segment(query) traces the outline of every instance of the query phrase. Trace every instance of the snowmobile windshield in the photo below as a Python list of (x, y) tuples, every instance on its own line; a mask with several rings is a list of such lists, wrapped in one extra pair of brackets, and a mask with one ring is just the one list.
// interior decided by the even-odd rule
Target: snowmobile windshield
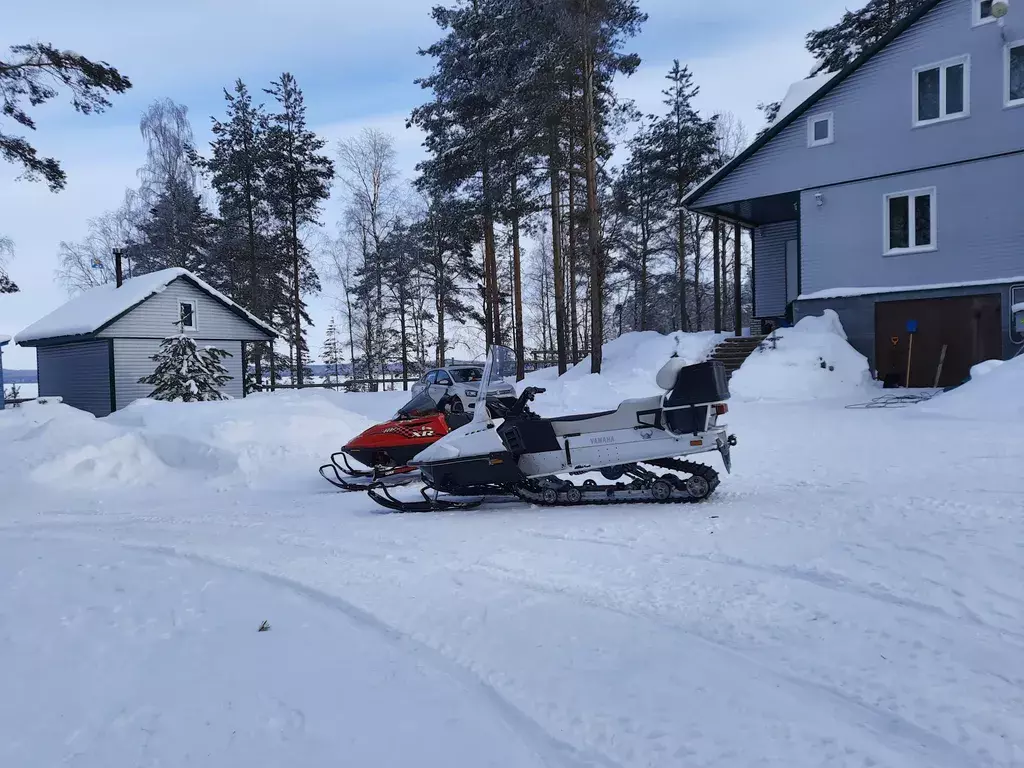
[(455, 383), (461, 384), (481, 381), (483, 377), (483, 370), (480, 368), (450, 368), (449, 371)]
[(425, 391), (412, 398), (412, 399), (398, 410), (393, 420), (406, 420), (426, 417), (438, 413), (438, 404)]
[(479, 388), (474, 414), (474, 421), (487, 421), (489, 416), (486, 404), (489, 393), (493, 396), (494, 390), (509, 389), (506, 379), (514, 380), (516, 368), (515, 354), (510, 348), (494, 344), (490, 349), (487, 362), (484, 367), (481, 384)]

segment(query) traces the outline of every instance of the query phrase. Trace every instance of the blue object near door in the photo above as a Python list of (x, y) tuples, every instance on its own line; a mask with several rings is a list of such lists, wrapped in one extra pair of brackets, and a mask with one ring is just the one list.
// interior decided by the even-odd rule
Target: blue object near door
[(3, 373), (3, 365), (2, 361), (3, 355), (3, 348), (10, 340), (8, 337), (0, 336), (0, 410), (4, 410), (5, 406), (5, 389)]
[(908, 320), (906, 323), (906, 327), (907, 333), (916, 333), (918, 329), (918, 322), (915, 320)]

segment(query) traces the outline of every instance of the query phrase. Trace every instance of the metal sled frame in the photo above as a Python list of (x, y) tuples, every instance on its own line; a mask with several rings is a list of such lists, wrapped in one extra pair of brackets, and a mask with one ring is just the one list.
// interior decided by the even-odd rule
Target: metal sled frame
[[(347, 455), (342, 450), (331, 454), (331, 463), (323, 465), (319, 468), (319, 472), (324, 479), (341, 490), (348, 491), (362, 491), (382, 485), (385, 479), (399, 475), (413, 475), (406, 478), (397, 479), (392, 485), (405, 485), (413, 482), (417, 478), (412, 474), (416, 471), (410, 467), (401, 467), (392, 469), (376, 468), (370, 471), (351, 468)], [(351, 482), (344, 479), (343, 475), (361, 479), (365, 482)]]
[[(417, 513), (441, 511), (462, 511), (476, 509), (483, 504), (484, 498), (467, 501), (451, 501), (440, 498), (436, 490), (426, 487), (419, 489), (424, 501), (420, 502), (407, 502), (396, 498), (389, 492), (389, 486), (380, 484), (366, 488), (370, 498), (380, 505), (393, 511), (403, 513)], [(433, 498), (428, 494), (428, 490), (434, 490)]]

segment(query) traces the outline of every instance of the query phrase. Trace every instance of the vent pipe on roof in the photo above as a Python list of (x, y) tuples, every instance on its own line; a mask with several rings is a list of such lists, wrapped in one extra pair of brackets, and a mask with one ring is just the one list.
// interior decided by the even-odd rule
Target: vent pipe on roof
[(123, 282), (122, 257), (124, 250), (123, 248), (114, 248), (113, 253), (115, 260), (115, 277), (116, 287), (119, 288), (122, 286)]

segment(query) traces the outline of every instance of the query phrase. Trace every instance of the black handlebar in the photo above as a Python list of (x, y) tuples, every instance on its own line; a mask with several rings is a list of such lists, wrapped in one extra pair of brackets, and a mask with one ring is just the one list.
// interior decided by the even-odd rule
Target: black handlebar
[(517, 415), (525, 412), (527, 403), (533, 401), (536, 395), (546, 392), (546, 389), (537, 387), (526, 387), (513, 406), (509, 410), (509, 415)]

